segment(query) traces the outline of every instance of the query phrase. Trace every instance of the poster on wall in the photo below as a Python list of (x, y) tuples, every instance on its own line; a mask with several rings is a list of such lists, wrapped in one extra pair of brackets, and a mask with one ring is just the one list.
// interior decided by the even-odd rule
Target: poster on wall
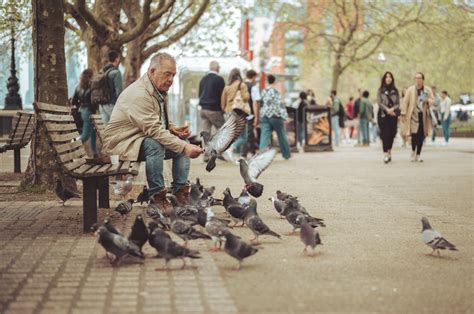
[(330, 109), (326, 107), (320, 106), (315, 106), (305, 110), (305, 120), (306, 124), (305, 129), (305, 135), (306, 140), (304, 150), (306, 152), (332, 151), (331, 129)]

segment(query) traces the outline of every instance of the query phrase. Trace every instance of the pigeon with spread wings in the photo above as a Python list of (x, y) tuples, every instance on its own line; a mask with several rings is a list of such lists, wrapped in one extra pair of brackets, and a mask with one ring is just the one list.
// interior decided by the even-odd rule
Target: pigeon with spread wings
[(244, 129), (247, 123), (246, 115), (232, 112), (229, 118), (224, 124), (215, 134), (211, 136), (208, 132), (204, 131), (201, 132), (201, 137), (203, 138), (205, 154), (205, 157), (208, 157), (208, 162), (205, 169), (209, 172), (215, 168), (215, 164), (216, 158), (230, 147), (232, 143), (236, 140)]
[(256, 180), (260, 175), (272, 162), (276, 154), (276, 149), (267, 149), (254, 156), (250, 159), (248, 163), (245, 159), (240, 159), (240, 173), (245, 183), (245, 188), (252, 196), (257, 197), (261, 197), (263, 190), (263, 185), (257, 182)]

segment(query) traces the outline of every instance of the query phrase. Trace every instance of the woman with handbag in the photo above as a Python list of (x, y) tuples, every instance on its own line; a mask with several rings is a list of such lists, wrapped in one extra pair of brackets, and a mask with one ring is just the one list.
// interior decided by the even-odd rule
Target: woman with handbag
[(221, 99), (221, 103), (222, 109), (226, 118), (227, 118), (231, 111), (237, 109), (242, 111), (248, 114), (250, 113), (250, 106), (248, 105), (248, 101), (250, 97), (247, 86), (246, 84), (242, 82), (242, 77), (239, 68), (235, 68), (231, 70), (228, 80), (228, 85), (224, 89), (222, 93)]
[(377, 94), (377, 102), (379, 106), (377, 117), (378, 123), (380, 130), (380, 135), (383, 144), (384, 162), (387, 163), (391, 161), (391, 152), (393, 144), (397, 131), (397, 125), (400, 108), (400, 102), (399, 93), (395, 85), (395, 80), (392, 73), (387, 71), (382, 78), (380, 87)]

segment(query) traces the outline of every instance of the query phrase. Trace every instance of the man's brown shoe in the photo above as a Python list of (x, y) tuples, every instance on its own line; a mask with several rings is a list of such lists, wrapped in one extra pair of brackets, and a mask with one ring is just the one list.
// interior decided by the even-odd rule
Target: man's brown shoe
[(159, 206), (167, 213), (168, 213), (171, 211), (172, 207), (171, 203), (169, 201), (166, 196), (166, 195), (168, 191), (169, 190), (165, 189), (161, 191), (154, 194), (151, 198), (151, 202)]
[(181, 186), (175, 193), (173, 193), (176, 197), (178, 202), (183, 205), (186, 205), (188, 202), (188, 197), (190, 192), (191, 186), (189, 185), (183, 185), (185, 186)]

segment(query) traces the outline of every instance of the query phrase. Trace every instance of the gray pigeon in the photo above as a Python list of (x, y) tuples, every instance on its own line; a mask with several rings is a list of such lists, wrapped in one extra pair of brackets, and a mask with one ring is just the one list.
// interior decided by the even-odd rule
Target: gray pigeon
[[(225, 239), (225, 238), (222, 234), (224, 233), (227, 228), (227, 225), (215, 217), (214, 218), (214, 213), (210, 207), (207, 210), (207, 217), (205, 227), (206, 231), (211, 237), (214, 243), (213, 251), (217, 251), (221, 249), (222, 243)], [(217, 243), (219, 243), (219, 247), (217, 247)]]
[(217, 157), (228, 149), (239, 136), (242, 132), (247, 124), (246, 114), (239, 114), (235, 112), (232, 112), (227, 120), (215, 134), (211, 136), (208, 132), (204, 131), (200, 134), (203, 140), (204, 146), (204, 158), (209, 158), (205, 169), (209, 172), (214, 169), (216, 164), (215, 162)]
[(248, 210), (245, 207), (245, 206), (239, 203), (238, 200), (234, 199), (232, 196), (229, 188), (226, 188), (224, 192), (222, 193), (224, 194), (223, 205), (226, 211), (231, 217), (231, 218), (234, 222), (234, 226), (236, 226), (239, 221), (242, 221), (242, 227), (244, 224), (244, 220)]
[(145, 257), (137, 245), (127, 239), (126, 237), (109, 232), (105, 226), (100, 226), (96, 232), (99, 236), (99, 242), (104, 249), (115, 256), (115, 259), (111, 261), (111, 264), (117, 265), (123, 257), (129, 255), (137, 257), (144, 259)]
[(111, 218), (105, 218), (104, 221), (104, 225), (107, 229), (110, 232), (115, 234), (122, 235), (122, 234), (112, 223), (110, 219)]
[(113, 188), (114, 194), (117, 195), (121, 196), (124, 201), (125, 199), (128, 194), (132, 190), (133, 186), (134, 177), (130, 175), (130, 176), (127, 177), (125, 181), (115, 181), (111, 182), (111, 184)]
[(164, 211), (159, 205), (152, 203), (150, 203), (147, 208), (146, 211), (147, 216), (151, 218), (158, 224), (159, 224), (161, 228), (169, 230), (169, 227), (171, 222), (169, 218), (165, 216), (165, 212)]
[(284, 213), (286, 205), (284, 201), (279, 200), (278, 198), (270, 197), (269, 199), (272, 203), (275, 209), (280, 216), (281, 219), (285, 218), (284, 217)]
[(145, 202), (147, 205), (150, 201), (150, 199), (148, 190), (147, 186), (143, 186), (143, 190), (142, 191), (138, 196), (136, 202), (141, 204), (139, 205), (141, 205)]
[(64, 187), (61, 180), (59, 178), (56, 180), (55, 193), (62, 202), (63, 207), (64, 206), (66, 201), (73, 198), (80, 198), (79, 194), (71, 191)]
[(250, 203), (251, 199), (251, 198), (249, 194), (246, 189), (243, 189), (237, 200), (238, 200), (239, 203), (243, 205), (248, 205)]
[(144, 244), (148, 241), (148, 230), (143, 220), (142, 214), (138, 214), (131, 228), (131, 232), (129, 236), (128, 235), (128, 239), (136, 244), (139, 248), (142, 253), (142, 248)]
[(292, 197), (292, 195), (285, 193), (279, 190), (277, 190), (276, 193), (278, 199), (282, 201), (286, 201), (288, 199), (286, 198)]
[(268, 235), (276, 237), (282, 239), (280, 235), (270, 229), (257, 214), (257, 202), (252, 202), (248, 207), (248, 212), (245, 218), (245, 223), (248, 227), (253, 233), (255, 237), (251, 240), (251, 243), (258, 244), (258, 237), (261, 235)]
[(127, 217), (130, 212), (132, 211), (133, 207), (134, 200), (133, 199), (129, 199), (129, 200), (121, 202), (120, 202), (114, 210), (120, 214), (122, 219)]
[(178, 217), (173, 209), (170, 216), (171, 220), (170, 228), (172, 232), (185, 241), (185, 247), (189, 240), (198, 239), (212, 239), (209, 235), (203, 233), (197, 230), (192, 226), (190, 222), (186, 222)]
[(439, 232), (433, 229), (432, 228), (427, 218), (423, 216), (421, 220), (422, 222), (422, 235), (423, 241), (426, 245), (430, 246), (433, 250), (431, 253), (431, 255), (436, 251), (439, 257), (440, 255), (440, 250), (445, 250), (445, 249), (449, 250), (458, 251), (455, 245), (449, 242), (444, 238), (442, 236)]
[(266, 149), (253, 156), (248, 162), (243, 158), (239, 159), (240, 167), (240, 173), (245, 183), (245, 188), (252, 196), (256, 197), (260, 197), (263, 192), (263, 185), (256, 181), (260, 175), (272, 162), (276, 154), (276, 149)]
[(234, 258), (238, 260), (239, 264), (237, 270), (241, 270), (241, 264), (244, 259), (257, 253), (258, 249), (253, 246), (246, 243), (233, 234), (228, 230), (224, 230), (220, 233), (225, 236), (226, 240), (225, 245), (225, 252)]
[[(193, 258), (194, 259), (201, 258), (198, 251), (192, 250), (180, 245), (169, 238), (169, 235), (166, 234), (166, 232), (158, 228), (156, 228), (151, 232), (150, 237), (150, 245), (155, 248), (158, 254), (164, 258), (166, 263), (165, 270), (168, 270), (168, 264), (171, 259), (181, 258), (183, 262), (182, 269), (186, 266), (185, 261), (185, 257)], [(160, 270), (159, 268), (155, 270)]]
[[(322, 245), (322, 244), (319, 233), (315, 228), (314, 230), (304, 218), (301, 222), (301, 227), (300, 238), (303, 243), (305, 246), (304, 251), (307, 255), (312, 256), (314, 255), (314, 250), (317, 245)], [(308, 253), (308, 247), (310, 247), (311, 251), (312, 252)]]

